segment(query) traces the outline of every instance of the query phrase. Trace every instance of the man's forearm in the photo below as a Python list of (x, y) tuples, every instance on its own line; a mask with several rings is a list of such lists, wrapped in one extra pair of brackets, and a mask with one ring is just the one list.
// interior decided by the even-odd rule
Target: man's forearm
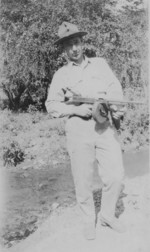
[(57, 118), (61, 117), (70, 116), (75, 114), (75, 107), (77, 106), (73, 105), (68, 105), (64, 103), (60, 102), (50, 101), (46, 101), (45, 105), (48, 113), (49, 113), (53, 116), (51, 117)]

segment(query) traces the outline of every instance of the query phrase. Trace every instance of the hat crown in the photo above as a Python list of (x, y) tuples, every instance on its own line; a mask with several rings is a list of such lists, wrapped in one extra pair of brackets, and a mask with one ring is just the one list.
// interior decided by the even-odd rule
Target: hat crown
[(57, 43), (57, 45), (62, 43), (68, 39), (69, 39), (76, 36), (81, 36), (81, 37), (86, 35), (88, 33), (84, 31), (79, 31), (78, 27), (75, 25), (65, 21), (66, 22), (64, 22), (59, 26), (58, 33), (59, 39), (53, 43), (56, 45)]
[(59, 38), (61, 38), (66, 37), (79, 32), (78, 27), (75, 25), (68, 22), (63, 22), (59, 28), (58, 33)]

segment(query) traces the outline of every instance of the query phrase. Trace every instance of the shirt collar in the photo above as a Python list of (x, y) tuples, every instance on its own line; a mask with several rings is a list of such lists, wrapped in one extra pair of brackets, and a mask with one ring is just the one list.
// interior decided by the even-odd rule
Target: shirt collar
[(74, 66), (79, 66), (84, 69), (89, 63), (91, 63), (90, 59), (88, 57), (84, 56), (84, 59), (81, 65), (79, 65), (72, 61), (69, 61), (68, 65), (71, 67)]

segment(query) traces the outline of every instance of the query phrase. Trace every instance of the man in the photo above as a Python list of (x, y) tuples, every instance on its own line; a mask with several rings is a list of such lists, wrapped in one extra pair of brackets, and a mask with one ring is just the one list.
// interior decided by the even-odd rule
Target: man
[[(122, 100), (123, 97), (121, 85), (103, 58), (88, 58), (83, 55), (83, 41), (82, 37), (86, 35), (86, 32), (79, 31), (75, 25), (67, 22), (63, 22), (58, 31), (59, 38), (54, 44), (62, 44), (68, 60), (68, 64), (59, 69), (55, 74), (53, 78), (46, 103), (47, 111), (54, 117), (59, 117), (68, 116), (66, 127), (67, 144), (71, 162), (72, 171), (76, 192), (76, 197), (83, 217), (84, 225), (84, 234), (87, 239), (95, 239), (95, 212), (91, 188), (91, 179), (95, 160), (97, 161), (99, 174), (102, 180), (103, 184), (101, 205), (101, 209), (99, 219), (102, 225), (106, 225), (119, 232), (123, 232), (124, 228), (118, 219), (115, 218), (115, 209), (118, 198), (120, 192), (123, 175), (123, 171), (122, 156), (117, 134), (115, 129), (108, 117), (102, 117), (102, 123), (98, 123), (92, 119), (92, 105), (85, 104), (77, 105), (67, 105), (64, 101), (75, 93), (84, 97), (104, 98)], [(111, 115), (113, 118), (118, 119), (123, 115), (124, 111), (118, 111), (116, 106)]]

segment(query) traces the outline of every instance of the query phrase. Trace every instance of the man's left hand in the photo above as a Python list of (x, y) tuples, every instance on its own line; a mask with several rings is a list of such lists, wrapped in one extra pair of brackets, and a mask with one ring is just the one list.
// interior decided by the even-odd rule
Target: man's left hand
[(125, 106), (121, 108), (118, 109), (116, 105), (110, 105), (110, 109), (112, 113), (111, 114), (114, 119), (119, 120), (123, 115), (124, 117), (124, 115), (126, 111), (127, 110)]

